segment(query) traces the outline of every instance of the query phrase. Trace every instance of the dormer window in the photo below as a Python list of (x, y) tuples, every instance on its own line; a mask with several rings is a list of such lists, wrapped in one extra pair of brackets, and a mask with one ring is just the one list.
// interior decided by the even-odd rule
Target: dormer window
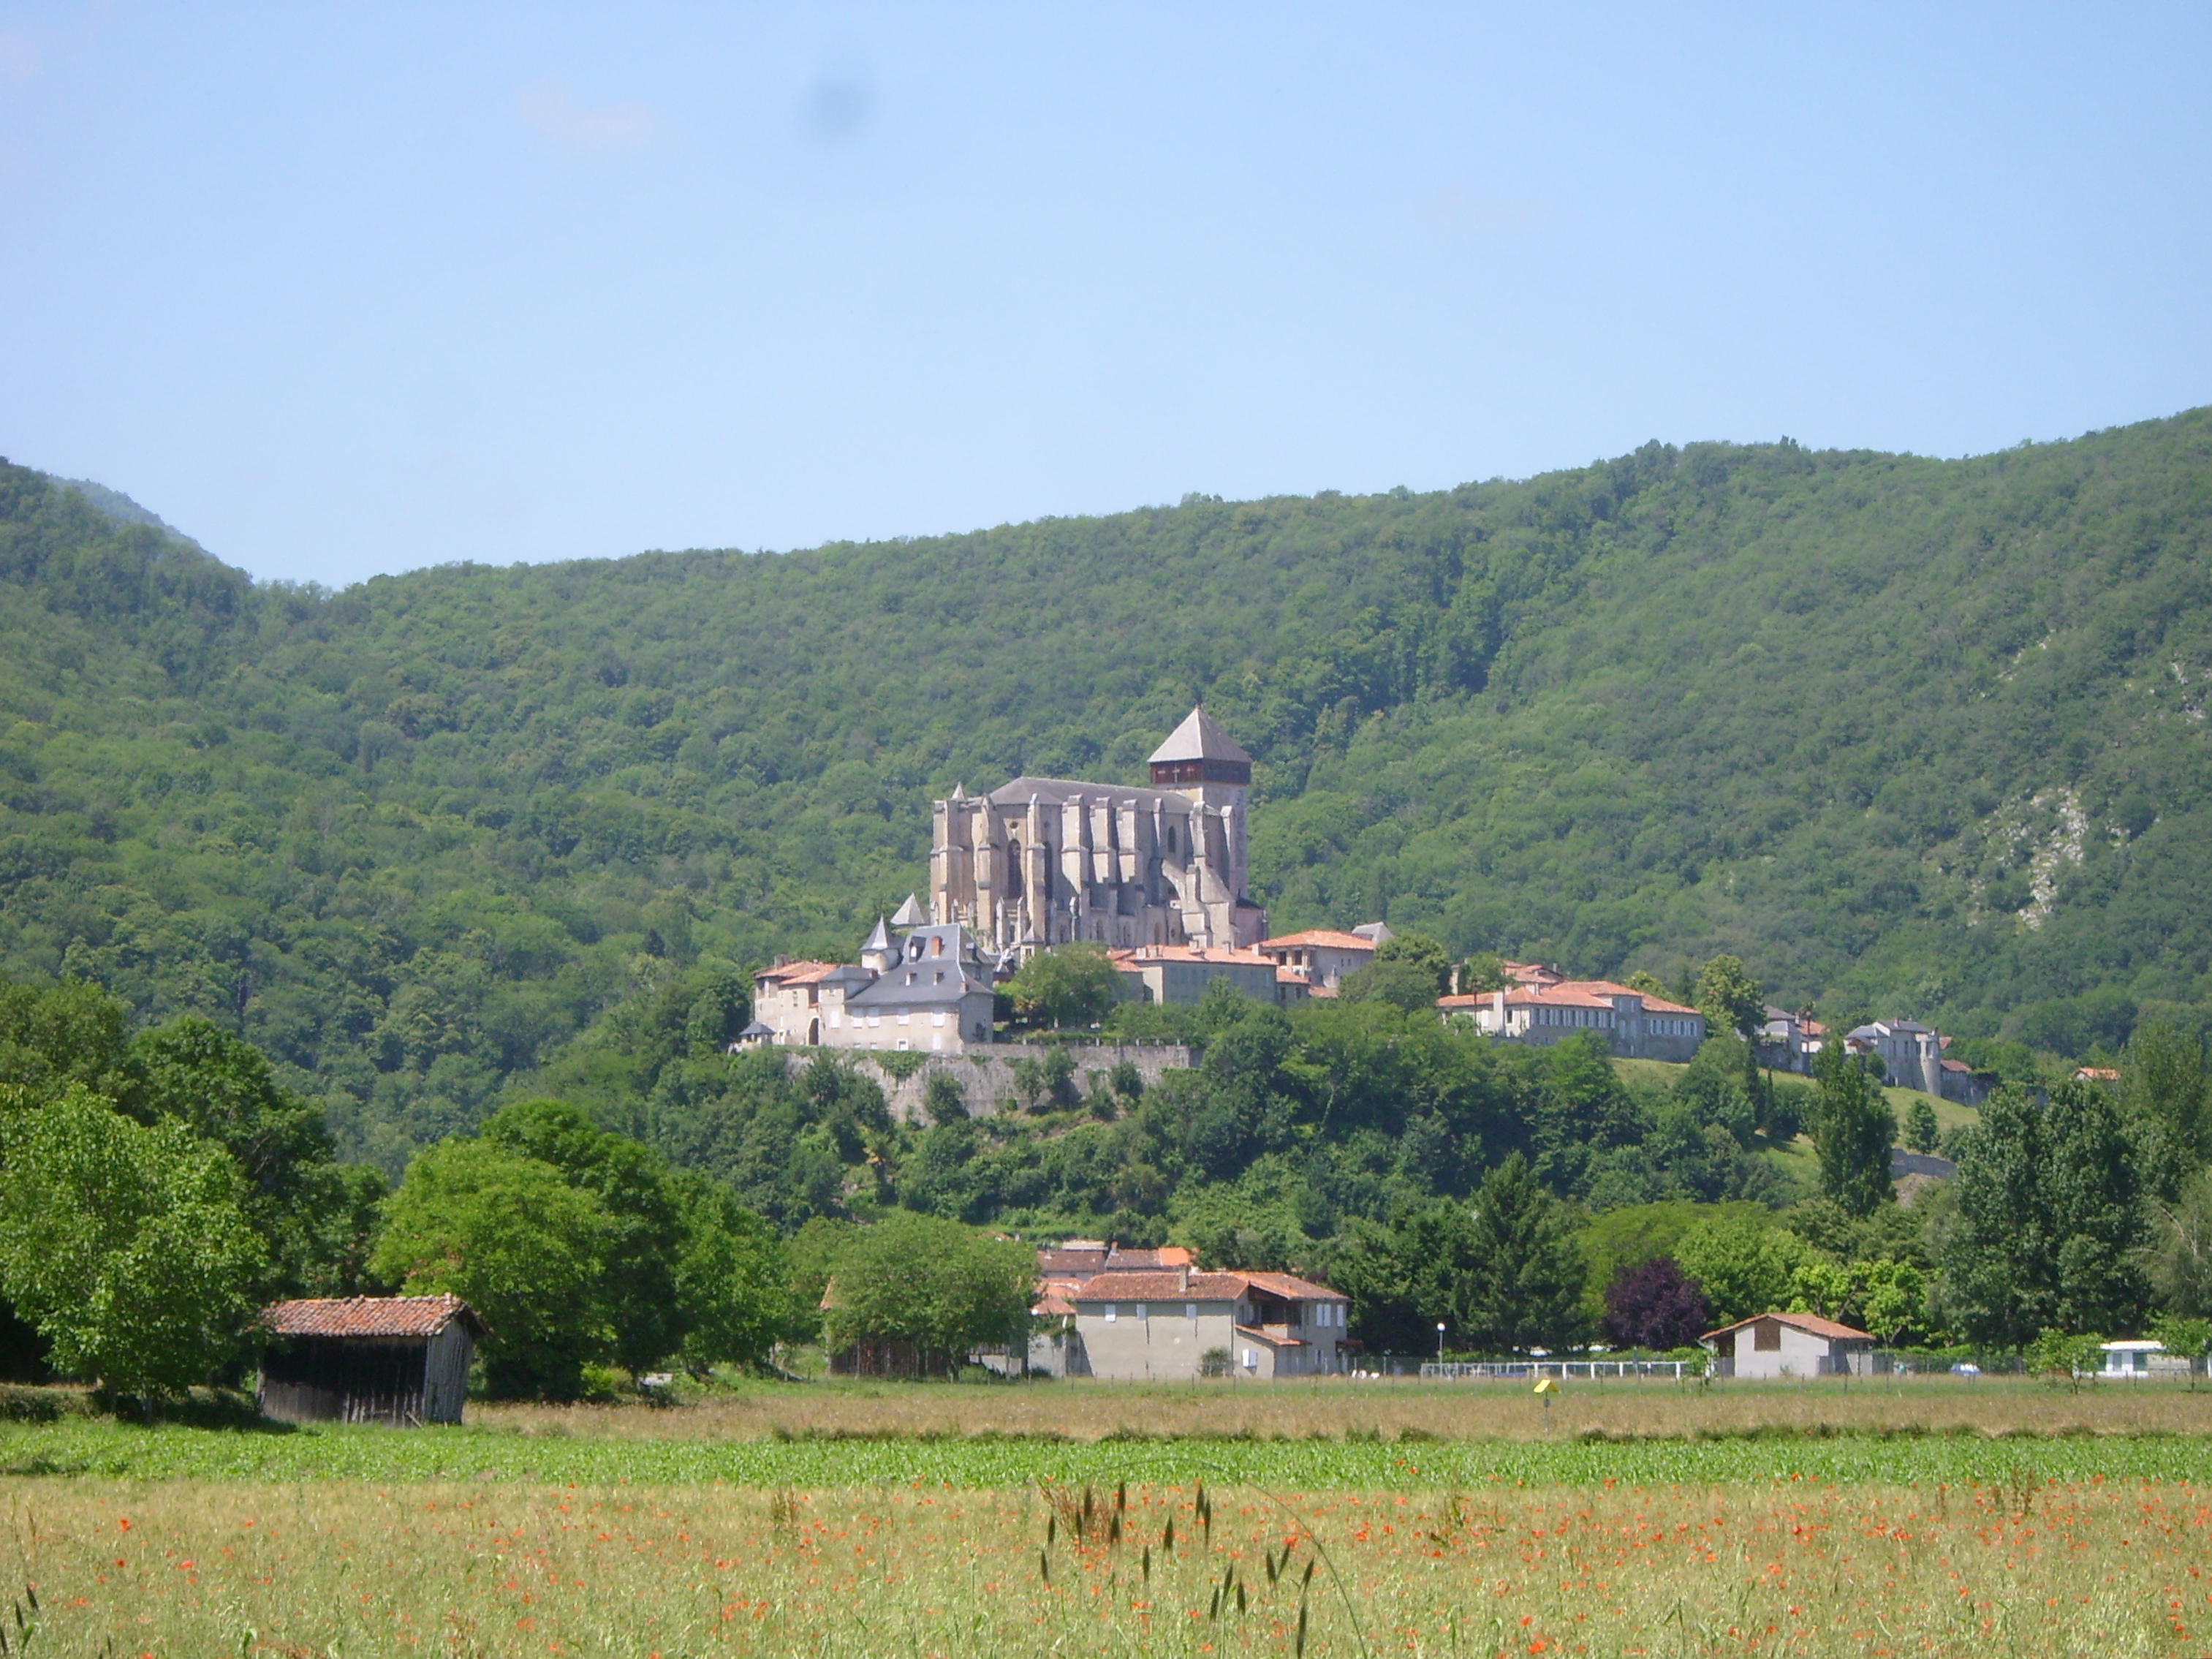
[(917, 975), (914, 971), (908, 971), (905, 975), (905, 982), (908, 985), (915, 984)]

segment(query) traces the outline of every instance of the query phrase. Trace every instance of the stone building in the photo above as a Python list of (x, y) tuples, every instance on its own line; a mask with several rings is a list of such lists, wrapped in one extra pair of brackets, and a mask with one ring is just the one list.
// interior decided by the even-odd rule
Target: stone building
[(1182, 945), (1150, 945), (1109, 952), (1121, 979), (1125, 1000), (1194, 1006), (1202, 1000), (1207, 986), (1215, 980), (1224, 980), (1237, 991), (1257, 1000), (1285, 1005), (1304, 1000), (1311, 988), (1304, 979), (1256, 950)]
[(963, 787), (934, 805), (928, 911), (933, 923), (968, 927), (988, 952), (1018, 957), (1060, 944), (1088, 939), (1116, 949), (1164, 945), (1249, 949), (1266, 935), (1266, 913), (1247, 896), (1247, 799), (1251, 775), (1251, 757), (1199, 708), (1150, 756), (1150, 787), (1022, 776), (981, 797), (969, 797)]
[(1186, 1380), (1198, 1377), (1211, 1360), (1240, 1376), (1263, 1379), (1334, 1374), (1341, 1370), (1349, 1303), (1344, 1294), (1289, 1274), (1269, 1273), (1204, 1273), (1182, 1266), (1173, 1271), (1102, 1273), (1059, 1298), (1072, 1312), (1066, 1363), (1069, 1374), (1114, 1380)]
[(1447, 996), (1437, 1004), (1447, 1021), (1467, 1018), (1492, 1038), (1546, 1047), (1583, 1030), (1601, 1034), (1616, 1056), (1676, 1061), (1691, 1060), (1706, 1036), (1706, 1022), (1700, 1012), (1612, 981), (1559, 981), (1540, 985), (1517, 985), (1511, 989)]
[(1363, 933), (1346, 933), (1325, 929), (1311, 929), (1262, 941), (1257, 949), (1318, 994), (1333, 995), (1339, 990), (1344, 979), (1373, 962), (1379, 941)]
[[(994, 966), (960, 926), (908, 923), (896, 938), (880, 919), (854, 965), (801, 961), (777, 963), (755, 975), (755, 1019), (774, 1045), (954, 1054), (992, 1042)], [(909, 898), (898, 917), (916, 920), (922, 915), (918, 902)], [(744, 1041), (757, 1039), (750, 1027)]]

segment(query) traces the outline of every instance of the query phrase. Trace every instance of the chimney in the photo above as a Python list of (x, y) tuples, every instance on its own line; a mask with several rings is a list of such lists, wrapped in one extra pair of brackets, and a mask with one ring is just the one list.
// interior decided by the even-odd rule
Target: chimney
[(1187, 1294), (1191, 1287), (1191, 1268), (1188, 1263), (1185, 1262), (1179, 1267), (1179, 1287), (1182, 1292)]

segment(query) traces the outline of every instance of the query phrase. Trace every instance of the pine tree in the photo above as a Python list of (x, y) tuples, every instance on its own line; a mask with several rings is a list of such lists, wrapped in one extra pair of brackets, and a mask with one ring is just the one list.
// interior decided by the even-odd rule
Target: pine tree
[(1894, 1117), (1868, 1076), (1861, 1060), (1833, 1040), (1823, 1047), (1817, 1068), (1818, 1090), (1806, 1127), (1820, 1159), (1822, 1191), (1852, 1215), (1864, 1217), (1895, 1198), (1889, 1164), (1895, 1133)]

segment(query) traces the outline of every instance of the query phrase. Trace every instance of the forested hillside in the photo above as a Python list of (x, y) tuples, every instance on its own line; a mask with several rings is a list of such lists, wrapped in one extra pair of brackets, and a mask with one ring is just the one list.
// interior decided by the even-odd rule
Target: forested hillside
[(519, 1079), (547, 1066), (617, 1085), (669, 1030), (708, 1042), (743, 1013), (744, 969), (775, 951), (851, 951), (872, 916), (923, 882), (931, 796), (1025, 772), (1139, 780), (1145, 753), (1199, 696), (1256, 755), (1256, 878), (1279, 927), (1382, 917), (1475, 950), (1666, 976), (1720, 951), (1740, 955), (1777, 998), (1839, 1017), (1894, 1011), (2072, 1054), (2119, 1043), (2147, 1006), (2212, 998), (2212, 786), (2203, 708), (2212, 664), (2212, 415), (2197, 413), (1960, 463), (1778, 446), (1656, 446), (1589, 469), (1434, 494), (1218, 502), (799, 554), (654, 553), (612, 562), (432, 568), (335, 592), (255, 586), (190, 543), (21, 468), (0, 466), (0, 972), (96, 979), (150, 1021), (201, 1012), (259, 1043), (326, 1110), (341, 1151), (396, 1166), (408, 1147), (479, 1120)]

